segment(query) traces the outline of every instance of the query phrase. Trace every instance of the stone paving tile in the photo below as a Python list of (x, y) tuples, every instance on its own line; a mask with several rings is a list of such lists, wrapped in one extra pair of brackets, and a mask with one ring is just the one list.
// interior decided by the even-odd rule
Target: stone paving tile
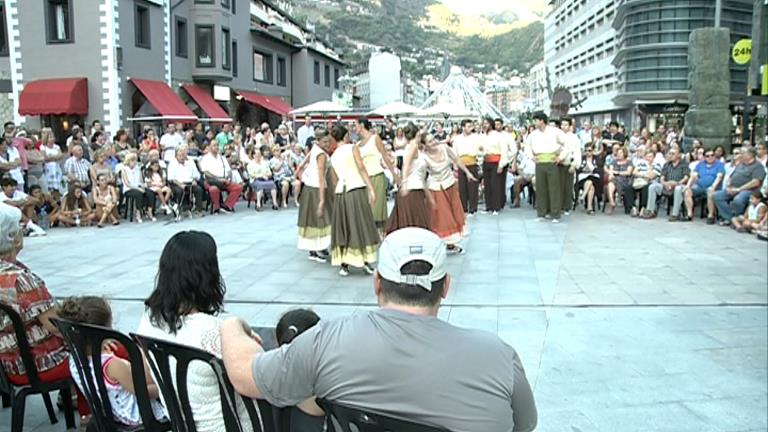
[[(676, 226), (663, 220), (645, 221), (617, 216), (573, 214), (558, 225), (535, 222), (532, 210), (523, 208), (494, 217), (478, 215), (470, 220), (471, 235), (465, 242), (467, 255), (449, 257), (447, 267), (455, 279), (438, 316), (458, 326), (476, 328), (495, 333), (518, 351), (535, 392), (540, 416), (538, 431), (707, 431), (730, 432), (766, 430), (768, 374), (768, 244), (698, 222)], [(273, 326), (286, 310), (309, 306), (325, 320), (375, 309), (376, 305), (371, 278), (358, 271), (343, 279), (332, 266), (310, 262), (295, 247), (295, 210), (259, 213), (243, 209), (234, 215), (191, 220), (178, 224), (148, 223), (103, 229), (55, 230), (46, 238), (29, 239), (20, 259), (41, 275), (55, 295), (93, 294), (111, 297), (116, 327), (125, 332), (134, 331), (144, 310), (142, 301), (152, 290), (160, 251), (169, 237), (182, 228), (209, 231), (218, 240), (220, 264), (227, 286), (225, 313), (247, 317), (254, 326)], [(26, 431), (64, 431), (64, 424), (49, 425), (40, 399), (32, 397), (29, 402)], [(10, 410), (0, 410), (0, 424), (10, 424)], [(102, 252), (95, 256), (94, 245)]]

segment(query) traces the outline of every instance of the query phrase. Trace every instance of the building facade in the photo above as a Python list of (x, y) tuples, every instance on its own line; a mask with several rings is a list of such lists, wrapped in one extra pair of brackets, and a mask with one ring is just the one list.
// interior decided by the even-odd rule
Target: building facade
[[(545, 20), (545, 73), (549, 78), (551, 89), (561, 86), (570, 90), (575, 101), (581, 101), (580, 105), (572, 107), (570, 113), (580, 120), (589, 120), (601, 124), (614, 120), (632, 128), (650, 126), (653, 130), (658, 123), (680, 124), (687, 108), (688, 76), (688, 41), (692, 29), (714, 26), (715, 1), (709, 0), (556, 0), (551, 11)], [(732, 41), (750, 37), (752, 8), (750, 0), (723, 0), (722, 26), (730, 28)], [(731, 87), (735, 103), (746, 88), (746, 67), (731, 63)]]
[[(45, 126), (66, 130), (69, 124), (101, 120), (108, 131), (148, 122), (183, 120), (190, 121), (188, 113), (171, 112), (155, 95), (142, 93), (143, 82), (164, 83), (194, 113), (192, 118), (211, 118), (212, 100), (232, 118), (248, 122), (271, 120), (286, 114), (291, 106), (297, 107), (321, 100), (330, 100), (343, 70), (343, 62), (330, 47), (268, 0), (190, 0), (186, 1), (156, 0), (43, 0), (37, 1), (5, 0), (0, 7), (2, 18), (0, 32), (6, 37), (0, 42), (0, 112), (10, 119), (34, 128)], [(25, 87), (29, 93), (42, 82), (49, 87), (55, 84), (48, 80), (83, 79), (87, 80), (87, 113), (52, 112), (38, 115), (22, 115), (21, 112), (38, 112), (25, 106)]]
[(550, 105), (547, 80), (547, 69), (544, 59), (534, 65), (529, 72), (526, 82), (528, 97), (525, 104), (525, 109), (532, 111), (542, 111), (549, 112), (549, 105)]

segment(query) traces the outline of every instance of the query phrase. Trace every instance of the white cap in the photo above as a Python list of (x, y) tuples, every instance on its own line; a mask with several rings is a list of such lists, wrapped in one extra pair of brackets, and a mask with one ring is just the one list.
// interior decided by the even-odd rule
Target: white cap
[[(419, 286), (429, 291), (433, 288), (431, 283), (442, 279), (446, 274), (445, 262), (446, 258), (446, 245), (436, 234), (423, 228), (409, 227), (392, 232), (384, 239), (379, 248), (377, 270), (382, 278), (392, 282)], [(403, 275), (400, 270), (406, 263), (419, 260), (429, 263), (432, 267), (429, 273), (424, 275)]]

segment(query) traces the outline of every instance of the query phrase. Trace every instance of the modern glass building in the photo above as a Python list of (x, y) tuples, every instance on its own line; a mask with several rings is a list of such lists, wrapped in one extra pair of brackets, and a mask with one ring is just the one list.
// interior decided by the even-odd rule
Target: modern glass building
[[(617, 52), (612, 62), (616, 69), (617, 95), (613, 98), (617, 106), (636, 107), (642, 124), (655, 123), (656, 117), (663, 116), (665, 122), (676, 123), (687, 108), (688, 94), (688, 43), (691, 30), (714, 26), (715, 0), (619, 0), (613, 23), (617, 40)], [(721, 26), (730, 28), (732, 44), (743, 38), (750, 38), (753, 8), (752, 0), (722, 0)], [(747, 66), (741, 66), (731, 62), (731, 88), (733, 104), (737, 104), (743, 99), (747, 86)]]

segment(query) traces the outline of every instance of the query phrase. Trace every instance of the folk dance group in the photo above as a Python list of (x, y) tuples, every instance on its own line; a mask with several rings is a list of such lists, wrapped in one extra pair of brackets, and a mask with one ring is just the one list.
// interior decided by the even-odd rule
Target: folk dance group
[[(470, 181), (478, 181), (451, 148), (439, 142), (431, 134), (422, 134), (414, 123), (405, 127), (407, 143), (400, 180), (394, 165), (379, 136), (373, 132), (370, 122), (364, 117), (355, 122), (356, 134), (361, 139), (359, 144), (353, 143), (346, 128), (339, 124), (333, 126), (330, 131), (323, 129), (316, 130), (316, 141), (298, 172), (303, 184), (299, 200), (298, 231), (298, 248), (308, 252), (311, 260), (326, 262), (330, 251), (331, 265), (340, 267), (339, 275), (348, 276), (350, 266), (363, 269), (372, 275), (378, 246), (383, 235), (404, 227), (420, 227), (432, 230), (446, 243), (450, 252), (463, 253), (463, 249), (457, 244), (467, 235), (467, 225), (453, 168), (454, 163)], [(384, 167), (391, 172), (399, 189), (392, 214), (388, 216), (387, 203), (387, 180)]]

